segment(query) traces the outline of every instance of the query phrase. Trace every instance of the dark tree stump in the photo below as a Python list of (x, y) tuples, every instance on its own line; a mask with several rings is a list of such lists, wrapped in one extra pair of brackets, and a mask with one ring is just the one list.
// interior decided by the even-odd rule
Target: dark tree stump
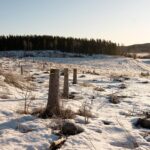
[(69, 83), (68, 79), (69, 77), (69, 73), (68, 68), (65, 68), (64, 71), (64, 84), (63, 93), (63, 97), (68, 99), (69, 97)]
[(23, 72), (23, 66), (21, 65), (20, 67), (21, 71), (21, 75), (23, 75), (24, 70)]
[(77, 84), (77, 69), (73, 69), (73, 84)]
[(49, 85), (49, 89), (48, 100), (46, 109), (44, 113), (44, 115), (51, 117), (54, 115), (56, 115), (56, 116), (60, 114), (60, 106), (59, 91), (59, 69), (51, 69), (50, 74)]

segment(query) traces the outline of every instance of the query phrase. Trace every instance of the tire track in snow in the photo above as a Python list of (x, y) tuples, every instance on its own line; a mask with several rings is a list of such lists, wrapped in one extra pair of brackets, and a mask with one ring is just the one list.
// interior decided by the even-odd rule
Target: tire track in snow
[(142, 69), (142, 70), (150, 72), (150, 67), (143, 63), (137, 60), (132, 60), (132, 62)]

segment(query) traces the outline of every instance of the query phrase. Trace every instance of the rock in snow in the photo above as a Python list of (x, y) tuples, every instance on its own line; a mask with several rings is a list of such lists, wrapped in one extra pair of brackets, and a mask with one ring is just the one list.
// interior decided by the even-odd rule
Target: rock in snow
[(84, 131), (84, 129), (83, 128), (79, 126), (74, 123), (70, 122), (65, 122), (62, 127), (62, 134), (67, 135), (75, 135), (80, 133)]

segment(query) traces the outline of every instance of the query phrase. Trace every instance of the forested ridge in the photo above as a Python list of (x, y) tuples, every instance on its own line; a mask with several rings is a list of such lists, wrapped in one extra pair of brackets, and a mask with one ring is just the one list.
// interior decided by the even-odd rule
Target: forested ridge
[(141, 52), (146, 53), (150, 53), (150, 43), (145, 43), (143, 44), (136, 44), (124, 47), (122, 48), (125, 50), (130, 53), (143, 53)]
[(67, 52), (81, 54), (86, 54), (90, 55), (95, 54), (101, 54), (118, 55), (120, 52), (118, 47), (117, 44), (110, 41), (103, 40), (99, 39), (85, 39), (68, 37), (68, 38), (56, 36), (44, 36), (30, 35), (18, 36), (10, 35), (8, 36), (0, 36), (0, 51), (17, 50), (26, 50), (24, 51), (33, 50), (59, 50), (63, 52)]

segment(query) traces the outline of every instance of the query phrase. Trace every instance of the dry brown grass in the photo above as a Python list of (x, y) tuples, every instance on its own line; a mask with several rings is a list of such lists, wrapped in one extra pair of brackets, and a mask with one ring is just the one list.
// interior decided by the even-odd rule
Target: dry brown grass
[(34, 81), (36, 78), (32, 76), (28, 76), (24, 78), (26, 81)]
[(5, 73), (3, 76), (5, 77), (4, 82), (15, 87), (24, 90), (22, 89), (34, 90), (35, 85), (31, 82), (28, 81), (28, 78), (27, 80), (18, 75), (10, 73)]
[(8, 84), (13, 85), (13, 86), (21, 89), (22, 87), (23, 89), (23, 83), (22, 85), (23, 80), (18, 76), (11, 73), (5, 73), (4, 75), (5, 77), (4, 82), (6, 82)]
[(141, 72), (141, 76), (145, 77), (149, 77), (150, 75), (150, 73), (148, 72)]
[(18, 109), (16, 112), (16, 113), (21, 114), (31, 114), (33, 113), (29, 111), (25, 111), (24, 109)]
[(71, 109), (67, 108), (65, 109), (61, 109), (60, 113), (60, 117), (63, 119), (71, 119), (75, 118), (75, 111), (74, 113)]
[(91, 111), (88, 110), (83, 108), (83, 107), (79, 109), (77, 113), (77, 115), (86, 117), (91, 118), (94, 116), (92, 114)]
[(44, 86), (45, 88), (49, 88), (49, 84), (45, 84)]
[(93, 84), (85, 82), (81, 83), (79, 83), (80, 86), (87, 87), (95, 87)]
[(74, 119), (76, 114), (77, 113), (73, 112), (70, 108), (61, 108), (58, 112), (57, 114), (52, 115), (48, 115), (45, 110), (44, 108), (41, 112), (41, 113), (36, 114), (41, 118), (46, 119), (48, 118), (59, 119), (57, 118), (62, 119)]
[(101, 87), (95, 87), (94, 90), (97, 91), (101, 91), (99, 92), (105, 91), (105, 89)]
[(35, 100), (36, 98), (36, 96), (34, 95), (30, 97), (30, 100)]
[(41, 114), (46, 110), (42, 107), (38, 107), (40, 108), (36, 108), (32, 110), (31, 114), (33, 115), (37, 115)]
[(0, 69), (0, 75), (3, 75), (4, 74), (4, 70)]
[(5, 72), (4, 70), (0, 69), (0, 75), (4, 77), (5, 78), (4, 81), (5, 82), (8, 84), (11, 84), (15, 86), (16, 87), (20, 88), (21, 86), (19, 83), (19, 82), (21, 78), (14, 74), (10, 72)]
[(5, 85), (4, 81), (0, 80), (0, 85), (1, 87), (5, 87)]
[(85, 101), (79, 109), (77, 113), (77, 115), (83, 116), (84, 118), (85, 125), (86, 124), (90, 123), (89, 122), (89, 118), (90, 118), (94, 117), (92, 114), (90, 105), (87, 103)]
[(7, 99), (11, 98), (7, 95), (3, 94), (4, 95), (0, 95), (0, 98), (3, 99)]
[[(18, 74), (13, 73), (9, 71), (5, 71), (2, 69), (0, 69), (0, 75), (4, 77), (4, 82), (17, 88), (22, 89), (27, 88), (31, 90), (33, 90), (35, 85), (31, 82), (29, 82), (34, 80), (32, 76), (28, 76), (24, 77)], [(29, 85), (30, 83), (30, 87)]]

